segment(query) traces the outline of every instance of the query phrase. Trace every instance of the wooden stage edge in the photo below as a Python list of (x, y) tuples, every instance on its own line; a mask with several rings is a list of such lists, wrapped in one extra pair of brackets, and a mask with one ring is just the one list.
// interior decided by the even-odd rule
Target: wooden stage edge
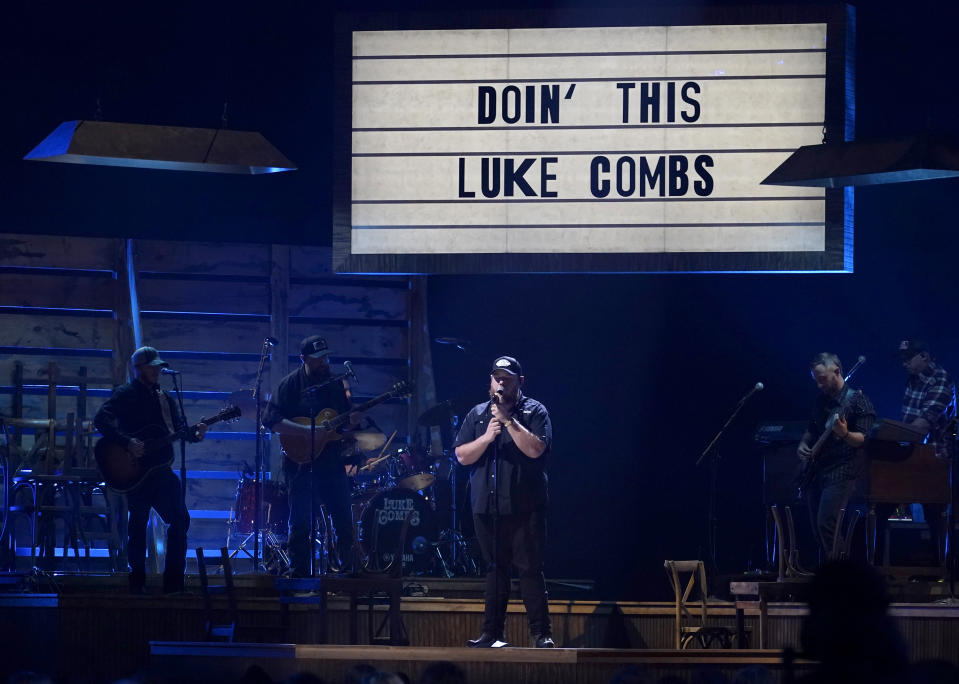
[[(151, 668), (153, 672), (182, 681), (237, 681), (252, 666), (257, 666), (276, 681), (300, 672), (310, 672), (330, 681), (342, 681), (348, 668), (357, 663), (367, 663), (384, 671), (401, 671), (415, 681), (430, 663), (444, 661), (455, 663), (465, 670), (469, 682), (563, 682), (578, 683), (607, 682), (618, 672), (634, 666), (655, 677), (669, 675), (685, 680), (705, 670), (720, 672), (731, 678), (738, 671), (748, 667), (765, 667), (773, 681), (783, 681), (785, 670), (782, 650), (653, 650), (585, 648), (532, 649), (524, 648), (473, 649), (461, 647), (415, 647), (284, 644), (263, 644), (188, 642), (150, 642)], [(809, 672), (815, 663), (798, 659), (793, 665), (793, 676)]]

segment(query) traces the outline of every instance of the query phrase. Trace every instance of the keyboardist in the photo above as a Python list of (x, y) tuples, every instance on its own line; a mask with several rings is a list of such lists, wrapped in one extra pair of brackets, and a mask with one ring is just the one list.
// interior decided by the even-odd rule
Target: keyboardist
[[(918, 339), (906, 339), (899, 343), (896, 353), (908, 375), (902, 405), (902, 422), (922, 433), (927, 445), (934, 445), (937, 459), (950, 459), (955, 447), (950, 424), (956, 417), (955, 384), (949, 373), (936, 362), (925, 342)], [(939, 560), (944, 560), (946, 526), (942, 522), (946, 507), (940, 504), (923, 504), (923, 515), (928, 525), (932, 539), (936, 541)], [(878, 540), (881, 545), (886, 521), (893, 506), (876, 507), (879, 524)]]

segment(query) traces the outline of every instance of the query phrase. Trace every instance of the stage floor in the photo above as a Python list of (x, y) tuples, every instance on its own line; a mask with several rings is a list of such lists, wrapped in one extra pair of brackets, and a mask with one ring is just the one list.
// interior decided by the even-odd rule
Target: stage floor
[[(129, 596), (124, 577), (55, 577), (11, 578), (28, 584), (8, 586), (22, 590), (0, 593), (0, 642), (11, 656), (1, 662), (0, 682), (16, 670), (28, 668), (53, 674), (68, 682), (82, 674), (94, 681), (110, 681), (174, 661), (170, 648), (189, 648), (198, 668), (244, 668), (256, 664), (328, 673), (327, 681), (339, 681), (350, 662), (377, 662), (412, 675), (437, 658), (465, 663), (480, 681), (606, 681), (614, 672), (631, 665), (685, 677), (704, 665), (732, 674), (749, 664), (776, 668), (785, 649), (799, 650), (801, 624), (808, 609), (798, 601), (769, 603), (766, 650), (675, 651), (675, 605), (670, 603), (551, 598), (550, 609), (556, 643), (562, 648), (550, 651), (528, 649), (526, 610), (518, 599), (509, 603), (506, 638), (520, 647), (487, 651), (463, 648), (466, 640), (477, 636), (482, 621), (483, 600), (461, 596), (471, 591), (470, 582), (414, 579), (427, 595), (402, 597), (401, 614), (410, 647), (369, 646), (369, 628), (375, 632), (386, 620), (386, 606), (375, 606), (371, 613), (361, 607), (357, 617), (359, 645), (349, 645), (349, 599), (334, 594), (328, 598), (328, 644), (319, 646), (318, 611), (316, 605), (292, 605), (287, 622), (282, 621), (279, 598), (268, 576), (238, 577), (236, 644), (203, 644), (206, 617), (202, 597), (190, 578), (193, 594), (176, 596)], [(893, 603), (890, 612), (906, 642), (913, 660), (940, 658), (959, 664), (959, 607), (930, 603)], [(709, 601), (710, 623), (733, 630), (736, 624), (734, 604), (727, 601)], [(755, 646), (759, 623), (758, 614), (746, 612), (745, 625)]]
[[(537, 683), (604, 684), (626, 667), (641, 670), (654, 681), (666, 675), (689, 681), (706, 671), (723, 675), (730, 681), (738, 671), (748, 667), (765, 667), (774, 683), (786, 680), (782, 652), (767, 650), (702, 650), (698, 651), (558, 648), (554, 649), (513, 648), (475, 649), (456, 647), (405, 647), (278, 644), (224, 644), (173, 642), (152, 642), (150, 652), (152, 671), (166, 674), (180, 681), (238, 681), (250, 667), (256, 666), (277, 682), (299, 672), (310, 672), (329, 682), (344, 681), (347, 670), (356, 663), (367, 663), (381, 671), (405, 673), (415, 683), (430, 663), (441, 661), (453, 662), (464, 670), (470, 683), (532, 684)], [(797, 660), (792, 666), (794, 676), (805, 674), (815, 664)]]

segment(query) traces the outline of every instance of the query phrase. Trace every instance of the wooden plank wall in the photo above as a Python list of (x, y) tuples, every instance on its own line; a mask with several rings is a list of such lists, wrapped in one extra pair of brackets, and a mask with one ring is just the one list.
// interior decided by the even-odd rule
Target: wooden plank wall
[[(25, 377), (47, 383), (49, 362), (56, 363), (62, 376), (76, 376), (81, 367), (86, 368), (87, 376), (115, 381), (126, 362), (114, 353), (126, 333), (117, 322), (115, 311), (123, 306), (121, 298), (126, 295), (125, 285), (116, 278), (122, 267), (124, 241), (111, 239), (12, 235), (0, 235), (0, 414), (13, 414), (13, 374), (16, 361), (23, 363)], [(28, 388), (24, 401), (24, 417), (47, 418), (47, 387)], [(88, 418), (110, 393), (112, 382), (91, 383), (88, 405)], [(57, 399), (58, 418), (76, 409), (75, 402)], [(60, 397), (76, 396), (76, 387), (62, 387), (57, 391)]]
[[(136, 240), (133, 245), (144, 344), (152, 345), (182, 374), (186, 412), (191, 422), (212, 414), (227, 404), (232, 393), (253, 388), (261, 349), (267, 335), (280, 340), (265, 368), (262, 389), (269, 393), (283, 375), (298, 366), (299, 340), (312, 333), (327, 337), (335, 371), (344, 360), (352, 361), (360, 381), (353, 394), (360, 401), (388, 390), (396, 381), (409, 378), (410, 336), (410, 283), (405, 277), (354, 278), (332, 274), (329, 248)], [(123, 295), (127, 295), (123, 240), (0, 235), (0, 411), (9, 416), (12, 409), (12, 371), (14, 360), (24, 361), (28, 377), (39, 373), (51, 359), (63, 366), (87, 365), (89, 375), (107, 376), (128, 358), (113, 351), (122, 319)], [(214, 425), (204, 443), (188, 446), (188, 503), (192, 516), (190, 546), (220, 547), (225, 541), (237, 483), (245, 466), (255, 463), (254, 420), (246, 416), (235, 423)], [(407, 401), (396, 399), (372, 410), (370, 415), (387, 434), (397, 428), (397, 444), (405, 440), (409, 421)], [(25, 397), (25, 416), (46, 417), (45, 388)], [(267, 441), (267, 470), (278, 478), (280, 458), (277, 441)], [(93, 414), (111, 391), (107, 386), (92, 391), (87, 415)], [(58, 413), (73, 409), (65, 402), (58, 402)], [(57, 393), (71, 394), (66, 386)]]

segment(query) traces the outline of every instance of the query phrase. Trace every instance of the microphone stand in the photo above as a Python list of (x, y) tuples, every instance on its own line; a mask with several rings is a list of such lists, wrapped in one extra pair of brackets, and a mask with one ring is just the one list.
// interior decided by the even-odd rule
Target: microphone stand
[[(180, 467), (181, 489), (181, 503), (186, 510), (187, 473), (185, 460), (186, 456), (186, 435), (184, 432), (180, 438)], [(184, 422), (184, 430), (189, 427), (182, 398), (181, 385), (177, 381), (179, 373), (170, 375), (180, 411), (180, 416)]]
[(334, 382), (343, 380), (350, 373), (345, 373), (332, 376), (324, 382), (312, 385), (304, 390), (300, 395), (310, 404), (310, 469), (308, 474), (310, 478), (310, 536), (309, 540), (310, 556), (310, 578), (315, 577), (317, 568), (316, 558), (316, 536), (319, 530), (316, 518), (315, 501), (316, 478), (314, 470), (317, 455), (315, 451), (317, 425), (316, 418), (321, 409), (317, 403), (316, 394), (317, 390)]
[(254, 538), (253, 573), (259, 573), (260, 544), (259, 543), (262, 524), (262, 481), (261, 474), (264, 468), (263, 445), (262, 409), (261, 388), (262, 376), (265, 364), (271, 345), (270, 338), (265, 338), (262, 348), (253, 391), (253, 398), (255, 402), (255, 461), (254, 484)]
[(959, 452), (959, 415), (953, 417), (951, 424), (953, 451), (951, 461), (951, 502), (948, 510), (947, 521), (945, 559), (949, 576), (949, 605), (956, 605), (959, 600), (956, 593), (956, 575), (959, 564), (955, 544), (955, 532), (957, 524), (956, 506), (959, 501), (957, 494), (959, 490), (957, 461)]
[(707, 556), (712, 573), (718, 571), (717, 561), (718, 555), (717, 543), (718, 522), (716, 514), (718, 474), (721, 457), (719, 450), (714, 448), (752, 394), (760, 390), (758, 385), (752, 389), (739, 401), (726, 421), (696, 461), (695, 466), (699, 467), (705, 457), (710, 454), (709, 462), (710, 466), (707, 518)]
[[(494, 573), (496, 590), (495, 599), (499, 605), (500, 578), (499, 567), (500, 559), (499, 544), (500, 509), (499, 492), (499, 482), (500, 480), (498, 471), (499, 461), (499, 446), (500, 436), (497, 435), (493, 443), (493, 473), (494, 485), (493, 489), (494, 501), (493, 533), (494, 535), (492, 547), (493, 552), (492, 557), (492, 572)], [(507, 568), (506, 590), (508, 595), (510, 586), (509, 579), (509, 568)], [(505, 633), (502, 638), (505, 642)], [(491, 420), (495, 419), (491, 414)]]

